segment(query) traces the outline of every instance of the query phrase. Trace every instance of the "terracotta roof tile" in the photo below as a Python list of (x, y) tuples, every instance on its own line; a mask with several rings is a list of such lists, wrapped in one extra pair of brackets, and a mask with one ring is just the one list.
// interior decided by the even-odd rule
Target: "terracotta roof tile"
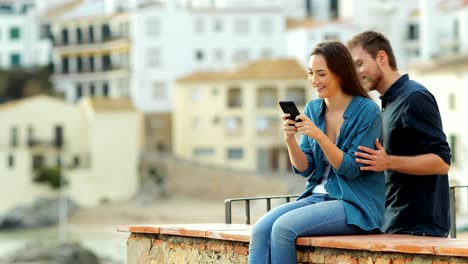
[(286, 59), (264, 59), (252, 62), (242, 67), (240, 67), (232, 71), (200, 72), (200, 71), (181, 77), (176, 81), (180, 82), (219, 81), (230, 80), (248, 80), (271, 79), (306, 79), (306, 72), (305, 67), (303, 67), (294, 59), (288, 58)]
[(126, 98), (118, 98), (98, 97), (90, 97), (83, 99), (88, 102), (91, 107), (96, 111), (102, 111), (106, 112), (111, 111), (136, 111), (135, 107), (134, 106), (130, 99)]

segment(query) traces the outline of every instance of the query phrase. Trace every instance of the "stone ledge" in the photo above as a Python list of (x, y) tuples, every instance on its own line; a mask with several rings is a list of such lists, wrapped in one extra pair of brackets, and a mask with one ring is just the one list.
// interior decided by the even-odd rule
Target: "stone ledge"
[[(297, 246), (356, 250), (362, 250), (374, 252), (387, 252), (444, 256), (468, 257), (468, 240), (446, 238), (424, 237), (406, 235), (388, 234), (379, 234), (375, 235), (337, 236), (309, 237), (302, 237), (297, 239)], [(116, 229), (121, 232), (128, 232), (133, 233), (173, 235), (177, 236), (205, 238), (228, 241), (249, 242), (251, 225), (237, 224), (215, 224), (180, 224), (158, 225), (132, 225), (120, 226)]]

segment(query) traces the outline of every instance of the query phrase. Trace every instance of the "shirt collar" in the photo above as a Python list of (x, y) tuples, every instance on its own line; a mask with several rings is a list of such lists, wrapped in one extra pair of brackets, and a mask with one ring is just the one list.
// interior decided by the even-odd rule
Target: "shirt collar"
[[(356, 103), (355, 105), (354, 101), (358, 100), (359, 96), (353, 96), (351, 100), (345, 110), (344, 115), (343, 113), (343, 118), (346, 119), (355, 111)], [(325, 101), (322, 97), (321, 99), (321, 103), (318, 110), (319, 110), (319, 116), (323, 116), (325, 111), (326, 106)]]
[(403, 86), (405, 82), (409, 80), (409, 75), (407, 74), (403, 74), (397, 81), (393, 83), (390, 87), (380, 98), (381, 100), (386, 102), (391, 101), (400, 94), (400, 90)]

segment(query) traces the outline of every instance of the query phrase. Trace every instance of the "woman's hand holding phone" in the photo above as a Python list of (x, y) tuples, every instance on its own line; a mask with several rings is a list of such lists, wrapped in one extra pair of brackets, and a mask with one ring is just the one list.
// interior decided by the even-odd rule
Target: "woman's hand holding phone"
[(290, 115), (289, 113), (284, 113), (286, 114), (282, 114), (281, 117), (283, 121), (282, 126), (283, 124), (283, 129), (285, 136), (285, 140), (287, 141), (291, 140), (295, 140), (294, 134), (298, 131), (296, 125), (295, 127), (296, 121), (289, 119)]

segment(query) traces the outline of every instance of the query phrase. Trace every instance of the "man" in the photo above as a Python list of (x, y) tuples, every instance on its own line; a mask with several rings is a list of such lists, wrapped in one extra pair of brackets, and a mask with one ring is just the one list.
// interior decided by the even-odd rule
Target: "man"
[(391, 46), (387, 38), (379, 32), (367, 31), (354, 36), (348, 43), (348, 47), (353, 57), (361, 82), (366, 89), (377, 91), (381, 94), (384, 130), (383, 147), (378, 140), (375, 140), (376, 150), (360, 146), (356, 156), (356, 161), (363, 165), (360, 170), (379, 171), (385, 170), (386, 180), (386, 204), (384, 230), (388, 233), (397, 233), (426, 236), (447, 237), (450, 228), (448, 171), (451, 157), (450, 149), (443, 131), (440, 114), (435, 98), (423, 85), (409, 79), (408, 74), (400, 75)]

